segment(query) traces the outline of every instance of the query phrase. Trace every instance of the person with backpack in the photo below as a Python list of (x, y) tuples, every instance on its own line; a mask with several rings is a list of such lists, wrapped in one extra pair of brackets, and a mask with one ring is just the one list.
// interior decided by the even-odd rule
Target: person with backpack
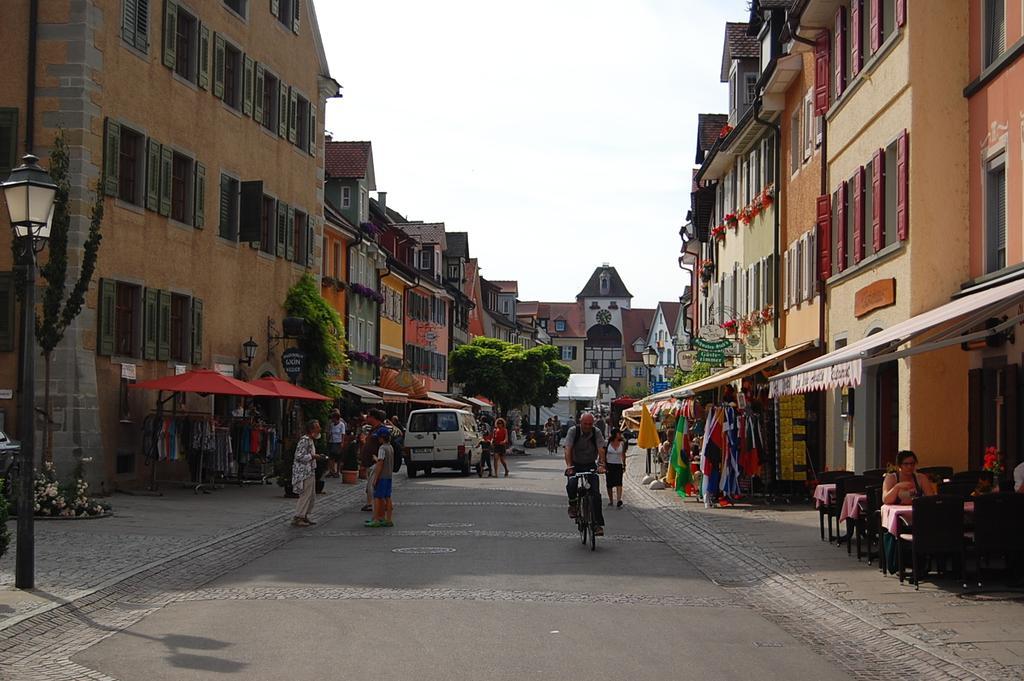
[[(566, 437), (565, 451), (566, 477), (571, 476), (578, 471), (591, 473), (588, 494), (591, 498), (591, 507), (594, 514), (595, 530), (594, 535), (604, 536), (604, 520), (599, 475), (606, 473), (606, 442), (603, 435), (594, 426), (594, 415), (585, 411), (579, 418), (579, 425), (569, 428)], [(576, 505), (576, 496), (577, 488), (574, 480), (570, 479), (566, 487), (569, 517), (575, 519), (577, 514)]]
[(392, 416), (389, 420), (392, 436), (392, 440), (391, 444), (394, 449), (394, 456), (393, 473), (397, 473), (401, 468), (404, 458), (404, 431), (397, 416)]

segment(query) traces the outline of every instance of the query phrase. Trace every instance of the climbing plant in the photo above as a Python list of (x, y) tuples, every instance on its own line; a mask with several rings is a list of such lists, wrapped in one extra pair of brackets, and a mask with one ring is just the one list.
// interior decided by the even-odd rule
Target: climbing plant
[[(332, 382), (333, 377), (340, 376), (348, 361), (345, 351), (345, 329), (339, 314), (320, 293), (319, 286), (311, 274), (306, 273), (289, 289), (285, 302), (285, 308), (289, 316), (304, 318), (308, 327), (305, 335), (299, 339), (299, 348), (305, 352), (306, 358), (301, 382), (304, 387), (319, 393), (333, 397), (340, 396), (340, 391)], [(307, 403), (303, 405), (306, 418), (317, 418), (325, 422), (330, 410), (331, 402)]]

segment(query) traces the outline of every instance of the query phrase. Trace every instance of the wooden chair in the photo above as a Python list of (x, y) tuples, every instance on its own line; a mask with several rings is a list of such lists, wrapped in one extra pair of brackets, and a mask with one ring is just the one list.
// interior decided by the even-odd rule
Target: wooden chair
[(973, 531), (967, 533), (970, 547), (975, 555), (976, 567), (976, 579), (978, 587), (982, 587), (982, 562), (988, 562), (992, 555), (1000, 555), (1005, 559), (1007, 566), (1024, 551), (1024, 495), (1011, 492), (980, 495), (974, 498)]
[[(821, 540), (825, 542), (825, 519), (828, 518), (829, 524), (828, 540), (830, 543), (833, 539), (831, 524), (831, 513), (835, 505), (836, 501), (834, 496), (830, 504), (824, 504), (818, 507), (819, 513), (819, 521)], [(818, 484), (827, 484), (836, 483), (839, 479), (852, 476), (853, 473), (843, 470), (821, 472), (818, 476)]]
[(867, 484), (864, 491), (867, 497), (860, 515), (855, 526), (857, 543), (857, 557), (859, 561), (862, 557), (862, 540), (866, 540), (867, 547), (867, 565), (871, 564), (873, 557), (872, 548), (875, 543), (881, 544), (880, 531), (881, 531), (880, 518), (882, 484)]
[(887, 473), (886, 469), (877, 468), (879, 469), (869, 469), (864, 471), (862, 475), (870, 479), (881, 480)]
[[(844, 538), (840, 536), (840, 517), (846, 496), (852, 493), (864, 493), (869, 481), (865, 476), (859, 475), (840, 478), (836, 482), (835, 504), (832, 513), (836, 520), (836, 534), (837, 544), (841, 544)], [(852, 539), (854, 527), (854, 521), (847, 519), (847, 529), (845, 538), (849, 555), (852, 550)], [(831, 528), (831, 516), (828, 524)]]
[(909, 544), (912, 558), (912, 579), (916, 589), (918, 589), (925, 557), (944, 556), (959, 557), (960, 562), (961, 578), (966, 589), (966, 582), (964, 578), (966, 542), (964, 534), (964, 503), (961, 497), (946, 495), (937, 495), (913, 499), (913, 533), (900, 531), (897, 544), (899, 577), (902, 584), (905, 577), (903, 544)]

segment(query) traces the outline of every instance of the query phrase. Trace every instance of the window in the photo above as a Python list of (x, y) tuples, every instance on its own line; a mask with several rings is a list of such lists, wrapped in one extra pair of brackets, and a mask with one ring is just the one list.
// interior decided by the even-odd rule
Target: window
[(434, 254), (432, 250), (424, 249), (420, 251), (419, 265), (419, 269), (426, 271), (433, 271), (433, 256)]
[(268, 196), (262, 196), (261, 222), (260, 237), (260, 250), (266, 253), (274, 254), (276, 245), (277, 207), (277, 202), (272, 198)]
[(243, 73), (242, 54), (237, 48), (230, 44), (225, 44), (223, 66), (223, 101), (236, 110), (240, 110), (242, 106), (242, 77)]
[(447, 267), (447, 280), (451, 282), (458, 282), (460, 278), (459, 274), (460, 268), (458, 263), (450, 263)]
[(884, 225), (883, 245), (896, 243), (898, 239), (897, 205), (898, 201), (897, 145), (895, 141), (886, 148), (885, 153), (883, 179), (885, 196), (884, 215), (885, 221)]
[(753, 103), (757, 96), (757, 85), (758, 75), (755, 73), (748, 73), (744, 75), (744, 104), (749, 105)]
[(298, 95), (296, 101), (295, 119), (293, 125), (296, 132), (292, 142), (304, 150), (308, 149), (309, 137), (309, 124), (310, 108), (308, 100)]
[(566, 322), (563, 320), (555, 320), (555, 328), (556, 332), (566, 332)]
[(280, 23), (290, 30), (297, 33), (299, 28), (300, 0), (278, 0), (271, 3), (272, 12), (276, 9), (276, 16)]
[[(341, 279), (341, 262), (342, 248), (340, 243), (336, 242), (333, 247), (333, 275), (335, 279)], [(326, 258), (326, 247), (324, 251)]]
[(193, 224), (193, 212), (192, 208), (194, 181), (194, 160), (174, 152), (172, 164), (171, 193), (171, 219), (188, 224)]
[(17, 153), (18, 117), (19, 110), (15, 108), (0, 108), (0, 175), (6, 178), (10, 171), (18, 165)]
[(149, 0), (123, 0), (121, 34), (124, 41), (135, 48), (144, 52), (148, 49)]
[(735, 119), (735, 114), (738, 108), (738, 98), (737, 75), (734, 71), (730, 76), (729, 81), (730, 103), (730, 113), (733, 114), (730, 118)]
[(142, 193), (144, 164), (143, 159), (143, 136), (121, 125), (120, 130), (118, 173), (118, 199), (137, 205), (142, 205)]
[(790, 124), (790, 139), (791, 161), (791, 174), (795, 174), (798, 170), (800, 166), (801, 155), (800, 132), (800, 110), (798, 109), (792, 113)]
[[(301, 265), (306, 265), (309, 260), (309, 251), (313, 250), (313, 245), (308, 238), (308, 218), (307, 214), (299, 210), (295, 210), (292, 228), (293, 261)], [(326, 257), (326, 251), (323, 256)]]
[(809, 90), (805, 97), (803, 109), (804, 110), (802, 136), (804, 145), (803, 154), (803, 160), (806, 162), (810, 157), (813, 152), (814, 146), (814, 120), (815, 118), (814, 113), (813, 90)]
[(510, 313), (509, 305), (509, 301), (505, 299), (502, 303), (502, 312), (506, 314)]
[(261, 110), (262, 116), (261, 121), (263, 126), (276, 134), (278, 130), (279, 120), (279, 114), (278, 109), (280, 82), (278, 78), (269, 72), (260, 67), (263, 75), (263, 85), (262, 92), (259, 91), (259, 79), (257, 76), (257, 95), (262, 102), (262, 106)]
[(115, 294), (114, 327), (115, 353), (119, 355), (128, 356), (136, 356), (138, 352), (138, 331), (136, 327), (139, 323), (140, 291), (139, 286), (117, 282)]
[(189, 340), (190, 298), (182, 295), (172, 294), (170, 308), (170, 359), (175, 361), (188, 362), (190, 349)]
[(198, 54), (197, 46), (198, 42), (198, 23), (197, 19), (179, 6), (176, 13), (177, 21), (175, 40), (175, 56), (174, 71), (181, 77), (191, 82), (196, 81), (198, 71), (196, 61)]
[(346, 186), (342, 188), (342, 208), (351, 208), (351, 188)]
[(238, 180), (222, 173), (220, 181), (220, 211), (219, 236), (230, 241), (237, 241), (239, 228), (239, 197), (240, 185)]
[(223, 0), (224, 5), (243, 18), (247, 16), (247, 0)]
[(632, 376), (635, 378), (642, 378), (646, 375), (645, 367), (638, 366), (634, 366), (632, 369)]
[(546, 319), (539, 319), (538, 323), (540, 327), (541, 328), (546, 330), (548, 327), (548, 320)]
[(1007, 230), (1006, 207), (1006, 171), (1005, 154), (989, 162), (985, 177), (985, 192), (986, 196), (985, 211), (985, 273), (996, 272), (1006, 266), (1006, 240)]

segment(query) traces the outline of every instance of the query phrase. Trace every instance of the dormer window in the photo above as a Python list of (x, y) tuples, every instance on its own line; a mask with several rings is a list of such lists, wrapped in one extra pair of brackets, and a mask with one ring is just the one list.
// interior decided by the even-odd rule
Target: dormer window
[(431, 250), (425, 249), (420, 251), (419, 266), (419, 270), (429, 271), (433, 272), (433, 251)]
[(566, 332), (566, 322), (563, 320), (555, 320), (555, 328), (556, 332)]
[(608, 294), (610, 287), (610, 280), (608, 274), (602, 274), (600, 277), (600, 290), (601, 294)]

